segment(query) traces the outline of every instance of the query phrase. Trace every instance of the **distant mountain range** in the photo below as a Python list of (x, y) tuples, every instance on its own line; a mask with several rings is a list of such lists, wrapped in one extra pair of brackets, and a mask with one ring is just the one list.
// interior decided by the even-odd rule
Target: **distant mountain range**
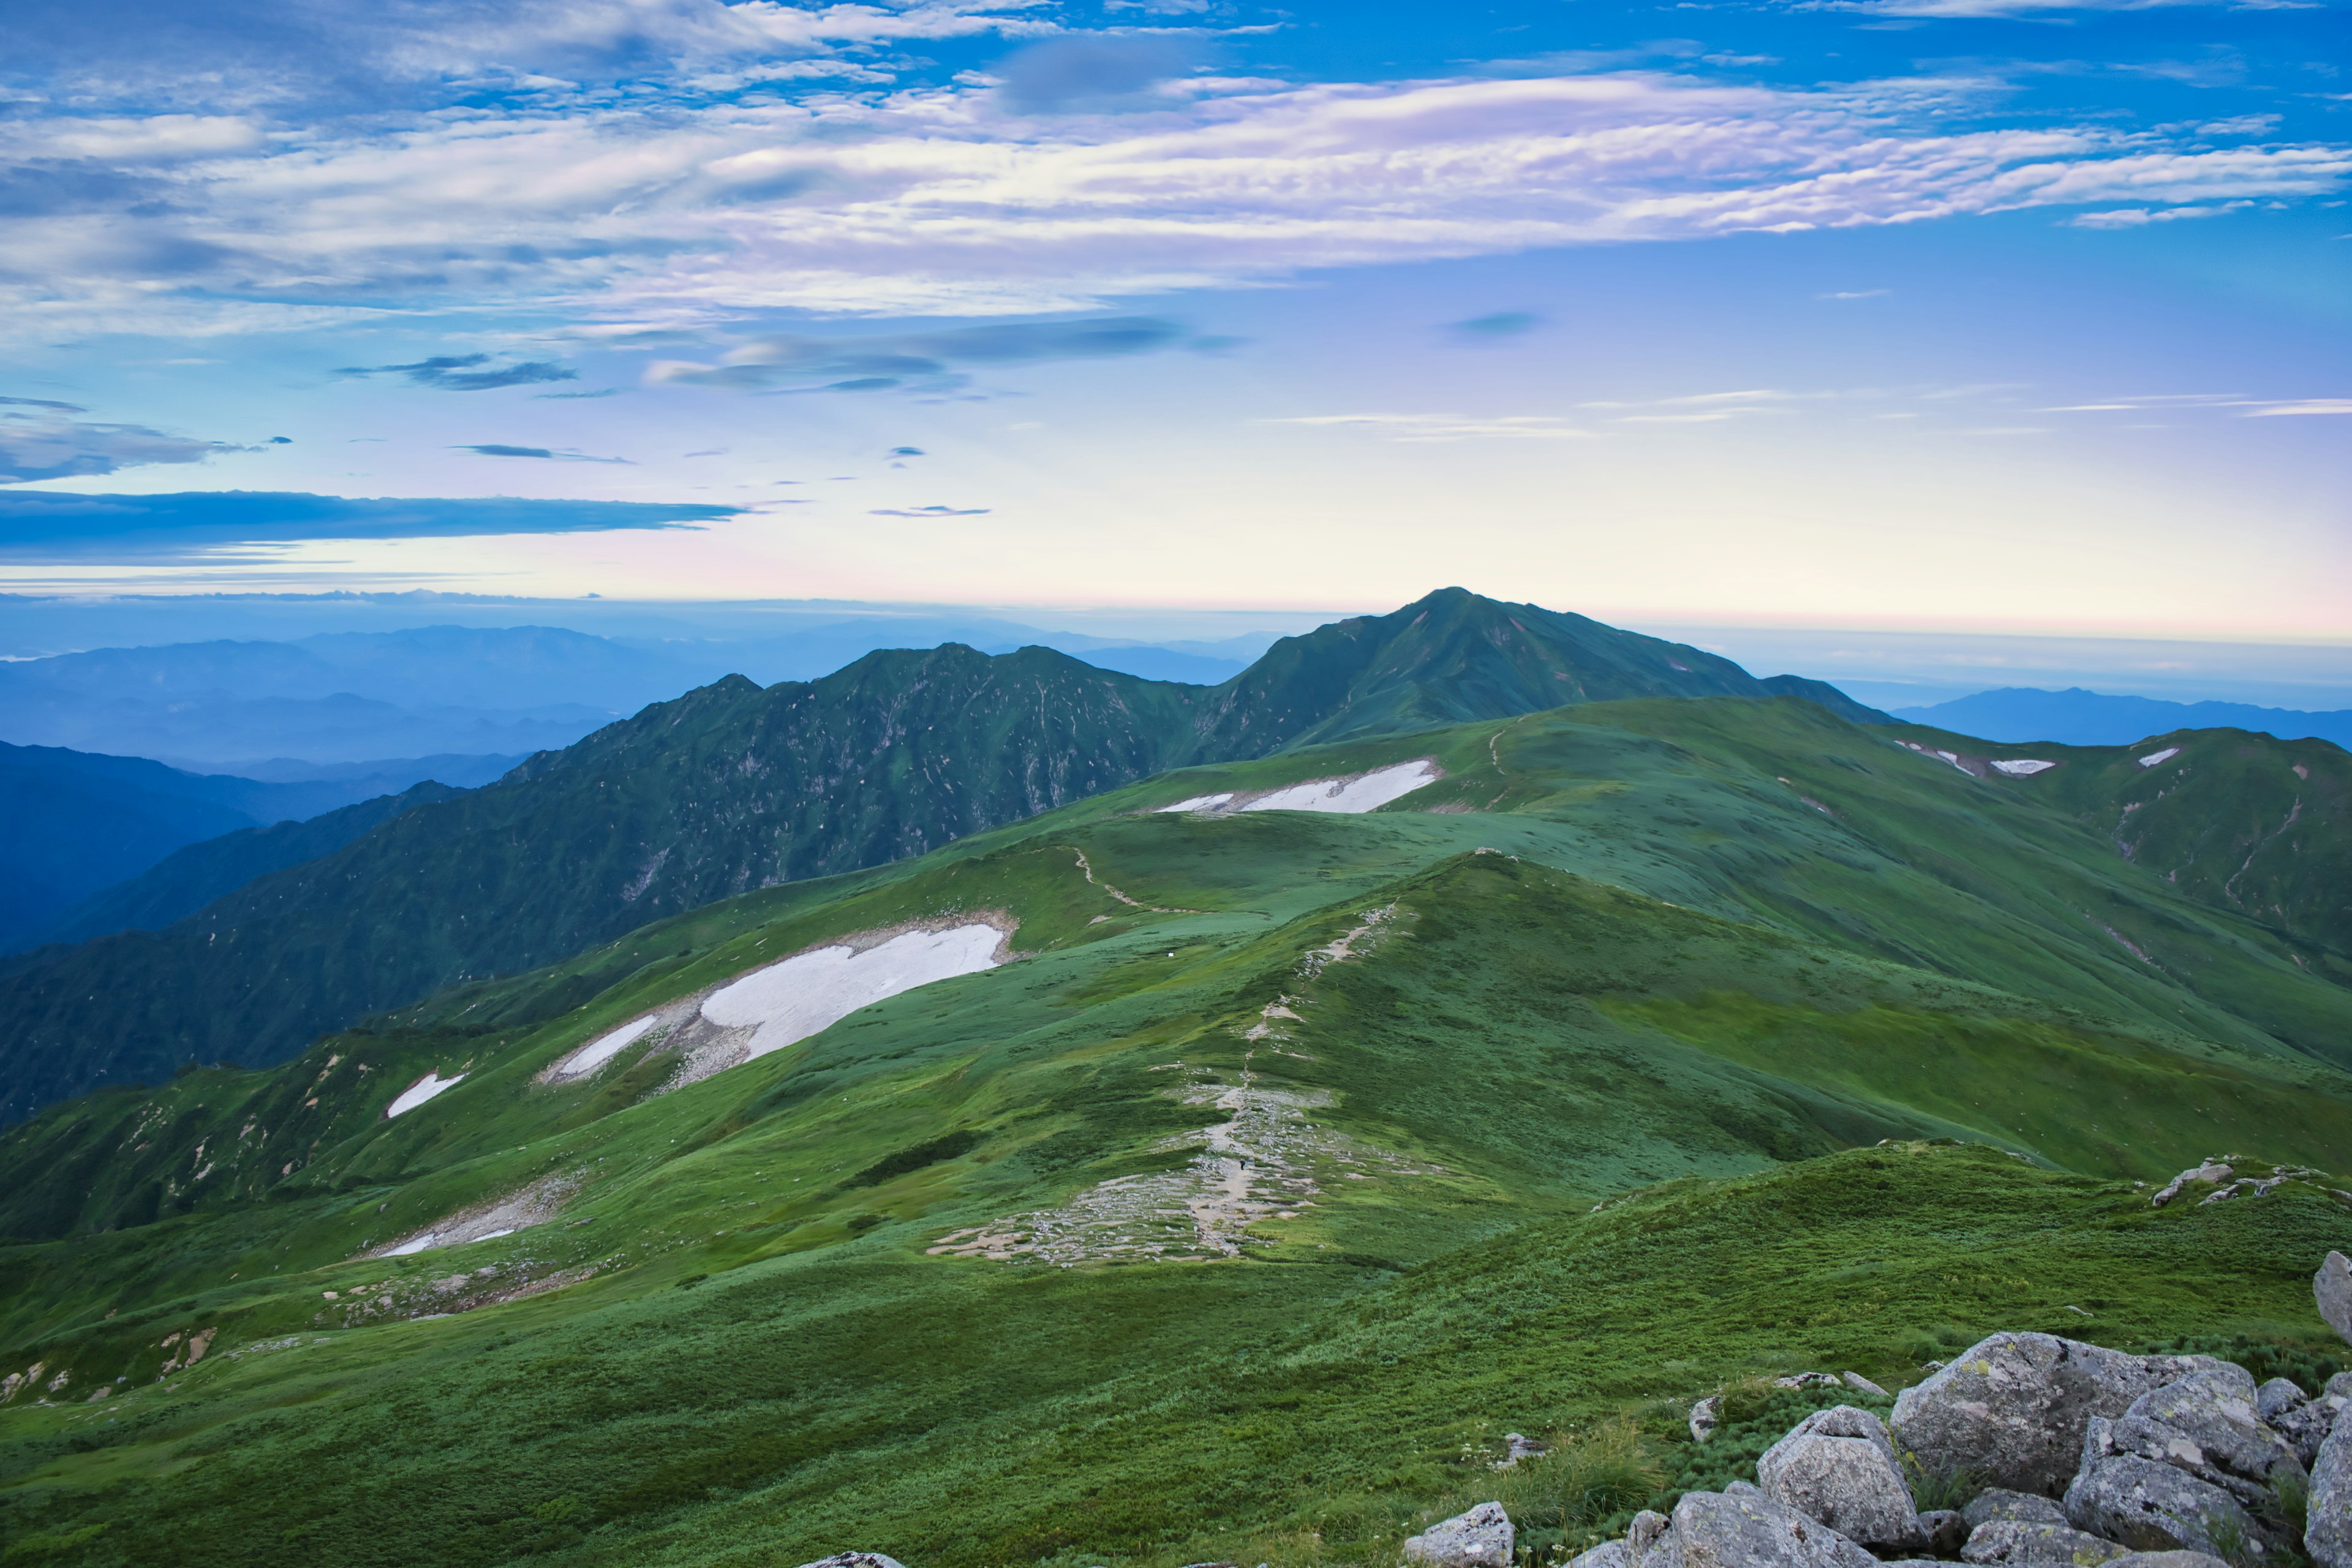
[(991, 653), (1052, 645), (1097, 667), (1155, 679), (1213, 685), (1236, 675), (1247, 661), (1212, 647), (1121, 645), (983, 618), (887, 619), (866, 617), (775, 637), (700, 641), (611, 638), (558, 628), (436, 626), (385, 632), (322, 634), (290, 641), (221, 641), (100, 649), (0, 664), (0, 737), (19, 743), (166, 759), (202, 771), (367, 765), (374, 759), (461, 754), (512, 757), (564, 747), (617, 718), (731, 673), (765, 684), (824, 676), (879, 647), (927, 647), (955, 640)]
[(2009, 688), (1985, 691), (1936, 705), (1892, 710), (1895, 717), (1957, 732), (2007, 742), (2050, 741), (2085, 745), (2123, 745), (2178, 730), (2234, 728), (2269, 734), (2282, 740), (2321, 739), (2352, 748), (2352, 710), (2310, 712), (2216, 701), (2183, 703), (2135, 696), (2116, 696), (2074, 688), (2055, 691), (2026, 688)]
[(1187, 763), (1249, 758), (1307, 744), (1632, 697), (1802, 696), (1853, 720), (1884, 721), (1828, 686), (1785, 677), (1761, 681), (1726, 658), (1531, 605), (1507, 605), (1449, 588), (1388, 616), (1346, 620), (1279, 643), (1240, 675), (1214, 688), (1148, 681), (1036, 647), (994, 658), (965, 646), (874, 653), (820, 680), (768, 686), (732, 675), (528, 762), (494, 786), (403, 811), (321, 858), (268, 873), (156, 934), (114, 935), (0, 963), (0, 1116), (11, 1118), (95, 1083), (163, 1075), (187, 1060), (278, 1061), (320, 1034), (457, 982), (539, 967), (653, 920), (753, 889), (875, 867)]

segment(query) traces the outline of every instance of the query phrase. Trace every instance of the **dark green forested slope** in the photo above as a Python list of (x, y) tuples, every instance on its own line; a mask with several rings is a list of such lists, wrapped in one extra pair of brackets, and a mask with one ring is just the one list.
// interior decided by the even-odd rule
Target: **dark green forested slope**
[(763, 885), (887, 861), (1133, 780), (1166, 766), (1170, 737), (1183, 735), (1191, 689), (1136, 680), (1037, 647), (994, 658), (952, 644), (931, 652), (878, 652), (823, 680), (766, 689), (735, 677), (651, 708), (561, 752), (540, 754), (493, 786), (402, 814), (327, 857), (261, 878), (162, 932), (129, 932), (0, 964), (0, 1115), (14, 1117), (89, 1084), (163, 1077), (187, 1060), (278, 1060), (323, 1031), (467, 978), (530, 969), (652, 920)]
[(652, 708), (469, 795), (402, 814), (330, 856), (261, 878), (174, 926), (0, 963), (0, 1121), (92, 1084), (157, 1079), (186, 1062), (278, 1060), (320, 1033), (466, 979), (534, 968), (656, 919), (751, 889), (887, 862), (1194, 761), (1252, 757), (1332, 734), (1390, 733), (1599, 699), (1642, 695), (1765, 697), (1769, 688), (1724, 659), (1586, 620), (1447, 589), (1390, 616), (1342, 622), (1279, 644), (1256, 667), (1215, 689), (1140, 680), (1035, 647), (992, 658), (962, 647), (875, 653), (823, 679), (762, 689), (736, 677)]

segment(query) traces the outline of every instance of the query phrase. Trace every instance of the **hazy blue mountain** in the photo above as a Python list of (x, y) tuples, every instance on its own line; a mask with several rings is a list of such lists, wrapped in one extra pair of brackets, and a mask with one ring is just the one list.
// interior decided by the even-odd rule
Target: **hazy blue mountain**
[(1246, 660), (1201, 656), (1156, 646), (1124, 645), (1086, 649), (1060, 649), (1097, 668), (1133, 675), (1146, 679), (1214, 686), (1233, 678), (1247, 667)]
[(266, 824), (310, 818), (362, 799), (395, 792), (415, 782), (369, 773), (328, 780), (274, 782), (189, 772), (147, 759), (0, 743), (0, 952), (26, 945), (72, 906), (117, 883), (137, 876), (184, 846)]
[(395, 815), (458, 795), (461, 789), (427, 779), (396, 794), (384, 794), (308, 819), (245, 828), (185, 845), (136, 875), (80, 901), (11, 946), (79, 942), (121, 931), (162, 930), (259, 877), (329, 855)]
[(1985, 691), (1937, 705), (1894, 710), (1895, 717), (1962, 734), (2007, 742), (2047, 741), (2086, 745), (2122, 745), (2178, 730), (2234, 728), (2266, 733), (2281, 740), (2318, 739), (2352, 748), (2352, 710), (2310, 712), (2216, 701), (2183, 703), (2136, 696), (2107, 695), (2076, 688), (2056, 690), (2011, 687)]

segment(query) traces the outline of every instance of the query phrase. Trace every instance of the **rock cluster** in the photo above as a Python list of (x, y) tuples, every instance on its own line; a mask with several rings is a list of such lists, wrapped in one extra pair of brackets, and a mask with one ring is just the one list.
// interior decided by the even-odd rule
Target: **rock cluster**
[[(1896, 1399), (1890, 1427), (1871, 1412), (1847, 1405), (1809, 1415), (1759, 1459), (1756, 1482), (1684, 1495), (1671, 1515), (1640, 1514), (1626, 1537), (1587, 1551), (1570, 1568), (1922, 1568), (1932, 1560), (2013, 1568), (2248, 1568), (2294, 1562), (2296, 1529), (2314, 1568), (2352, 1568), (2352, 1420), (2337, 1420), (2352, 1395), (2352, 1373), (2338, 1374), (2315, 1396), (2283, 1378), (2259, 1385), (2242, 1367), (2208, 1356), (2133, 1355), (2042, 1333), (1990, 1335)], [(1965, 1479), (1980, 1489), (1959, 1512), (1918, 1510), (1911, 1481), (1921, 1475)], [(2352, 1297), (2345, 1259), (2333, 1254), (2316, 1289), (2325, 1302), (2332, 1277)], [(1433, 1568), (1470, 1568), (1470, 1559), (1427, 1558)]]

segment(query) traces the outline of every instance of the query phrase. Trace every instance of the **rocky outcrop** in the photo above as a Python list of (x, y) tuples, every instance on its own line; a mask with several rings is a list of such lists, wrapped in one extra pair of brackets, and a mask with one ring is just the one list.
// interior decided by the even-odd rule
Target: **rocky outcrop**
[(1893, 1445), (1876, 1416), (1860, 1408), (1843, 1405), (1809, 1415), (1758, 1460), (1759, 1483), (1765, 1497), (1832, 1528), (1848, 1540), (1868, 1548), (1903, 1552), (1925, 1543), (1915, 1504)]
[(803, 1568), (904, 1568), (895, 1559), (880, 1553), (856, 1552), (849, 1552), (836, 1554), (806, 1565)]
[(2000, 1488), (2055, 1496), (2065, 1488), (2078, 1467), (2084, 1436), (2092, 1418), (2122, 1416), (2136, 1399), (2191, 1372), (2220, 1363), (2204, 1357), (2137, 1356), (2042, 1333), (2000, 1333), (1990, 1336), (1896, 1398), (1892, 1422), (1897, 1440), (1932, 1471), (1969, 1474)]
[(1512, 1568), (1516, 1542), (1515, 1529), (1502, 1505), (1490, 1500), (1435, 1525), (1403, 1542), (1403, 1555), (1408, 1562), (1429, 1564), (1429, 1568)]
[(2061, 1525), (2067, 1523), (2064, 1510), (2055, 1500), (2036, 1493), (2026, 1493), (1998, 1488), (1984, 1489), (1961, 1510), (1961, 1518), (1972, 1529), (2000, 1520), (2030, 1523)]

